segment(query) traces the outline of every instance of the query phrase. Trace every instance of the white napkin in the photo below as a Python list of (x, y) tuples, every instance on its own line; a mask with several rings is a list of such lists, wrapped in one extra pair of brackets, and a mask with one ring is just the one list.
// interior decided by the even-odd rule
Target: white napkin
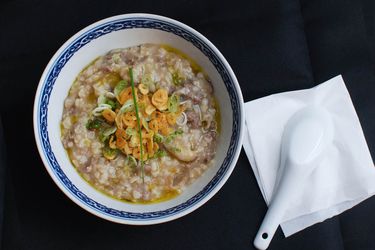
[(358, 204), (375, 193), (375, 169), (359, 120), (341, 75), (310, 89), (282, 93), (269, 96), (245, 103), (245, 111), (247, 132), (244, 139), (244, 148), (252, 167), (261, 191), (267, 204), (269, 204), (276, 178), (280, 159), (280, 149), (281, 139), (284, 127), (289, 118), (298, 110), (309, 104), (317, 104), (325, 107), (332, 116), (335, 132), (333, 144), (328, 148), (327, 155), (311, 175), (303, 188), (303, 193), (300, 198), (292, 202), (283, 219), (281, 227), (286, 237), (314, 224), (336, 215)]

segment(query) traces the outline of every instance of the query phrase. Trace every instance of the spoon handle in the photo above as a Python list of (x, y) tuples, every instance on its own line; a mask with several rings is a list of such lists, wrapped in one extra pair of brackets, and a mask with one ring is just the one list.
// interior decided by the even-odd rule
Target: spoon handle
[(289, 202), (293, 200), (299, 194), (299, 190), (301, 190), (303, 183), (302, 184), (303, 178), (294, 178), (296, 177), (293, 172), (289, 171), (290, 168), (285, 168), (283, 176), (283, 182), (281, 182), (276, 192), (273, 196), (274, 197), (268, 210), (259, 229), (254, 241), (254, 246), (258, 249), (263, 250), (267, 249), (276, 231), (282, 220), (286, 210), (289, 206)]
[(334, 131), (333, 124), (329, 113), (323, 108), (316, 106), (309, 106), (298, 111), (290, 118), (285, 127), (283, 134), (281, 149), (281, 158), (280, 169), (283, 171), (280, 177), (278, 186), (274, 194), (268, 211), (254, 240), (254, 246), (262, 250), (268, 247), (275, 233), (285, 214), (286, 209), (290, 206), (289, 202), (294, 202), (302, 191), (304, 183), (308, 177), (317, 166), (317, 164), (322, 158), (328, 146), (332, 143)]

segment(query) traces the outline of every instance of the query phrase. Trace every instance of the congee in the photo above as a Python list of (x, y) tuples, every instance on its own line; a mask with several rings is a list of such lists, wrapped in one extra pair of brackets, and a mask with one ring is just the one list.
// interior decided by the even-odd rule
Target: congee
[(96, 59), (78, 74), (65, 100), (61, 124), (62, 141), (71, 161), (81, 176), (96, 189), (114, 198), (135, 203), (148, 203), (168, 200), (179, 194), (200, 176), (213, 164), (220, 122), (219, 113), (210, 81), (197, 64), (179, 51), (164, 45), (144, 44), (128, 48), (112, 50)]

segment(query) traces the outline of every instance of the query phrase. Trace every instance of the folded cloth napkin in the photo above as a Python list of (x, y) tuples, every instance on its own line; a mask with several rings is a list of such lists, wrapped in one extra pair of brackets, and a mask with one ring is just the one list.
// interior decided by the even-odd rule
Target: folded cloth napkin
[(333, 144), (327, 149), (326, 156), (305, 183), (301, 196), (291, 203), (285, 214), (281, 227), (286, 237), (314, 224), (336, 215), (358, 204), (375, 193), (375, 169), (359, 120), (344, 82), (340, 75), (310, 89), (282, 93), (269, 96), (245, 103), (246, 131), (243, 145), (266, 203), (270, 205), (274, 186), (277, 177), (280, 159), (281, 140), (284, 127), (288, 120), (295, 112), (309, 104), (321, 105), (331, 114), (334, 125), (334, 135)]

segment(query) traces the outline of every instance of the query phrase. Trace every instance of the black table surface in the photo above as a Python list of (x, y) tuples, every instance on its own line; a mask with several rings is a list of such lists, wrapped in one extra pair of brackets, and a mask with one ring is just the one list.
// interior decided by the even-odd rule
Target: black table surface
[[(44, 68), (54, 53), (70, 36), (93, 22), (113, 15), (136, 12), (153, 13), (168, 16), (183, 22), (199, 31), (214, 43), (228, 60), (237, 76), (243, 92), (244, 100), (248, 101), (274, 93), (312, 87), (339, 74), (343, 75), (359, 117), (371, 152), (375, 156), (375, 56), (375, 2), (371, 0), (320, 0), (260, 1), (256, 0), (240, 1), (155, 1), (89, 1), (33, 1), (1, 0), (0, 7), (0, 107), (5, 141), (0, 151), (0, 246), (5, 249), (253, 249), (252, 242), (266, 211), (266, 207), (246, 156), (242, 151), (234, 172), (222, 189), (202, 207), (187, 216), (171, 222), (150, 226), (132, 226), (116, 224), (93, 216), (76, 205), (59, 190), (47, 173), (38, 154), (34, 140), (32, 122), (32, 105), (38, 82)], [(269, 249), (328, 249), (375, 249), (375, 198), (370, 198), (352, 209), (287, 238), (278, 230)]]

